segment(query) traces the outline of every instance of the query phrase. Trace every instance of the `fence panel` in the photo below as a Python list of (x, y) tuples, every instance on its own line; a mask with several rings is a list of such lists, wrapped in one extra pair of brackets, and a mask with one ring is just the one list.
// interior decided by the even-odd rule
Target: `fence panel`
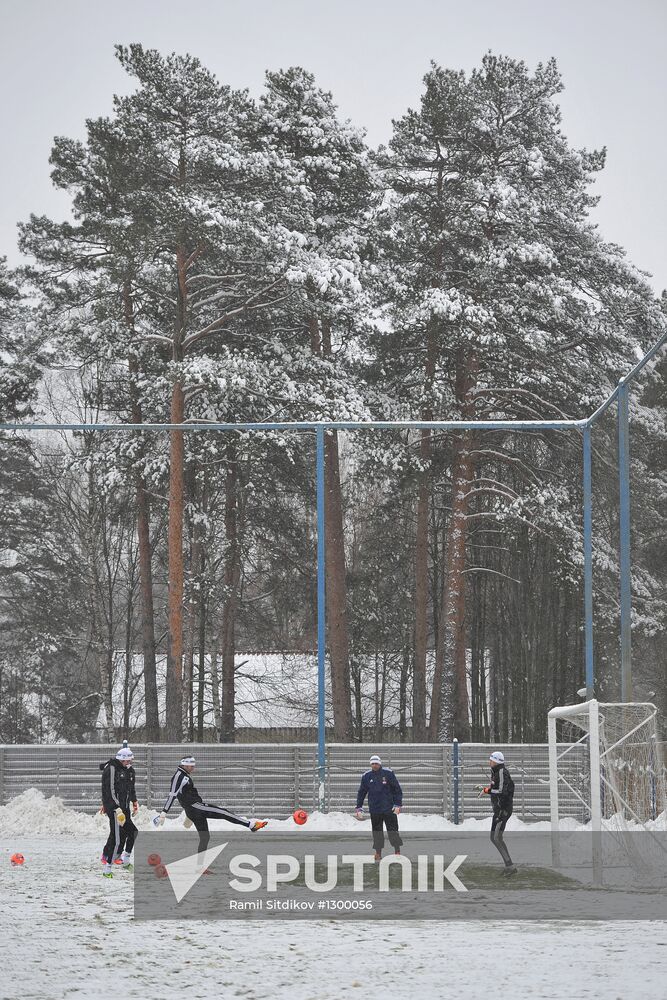
[[(203, 798), (245, 815), (284, 819), (298, 806), (311, 811), (316, 808), (318, 786), (317, 747), (312, 744), (158, 744), (133, 746), (139, 801), (159, 811), (166, 795), (172, 774), (184, 753), (197, 757), (196, 784)], [(413, 813), (435, 814), (455, 819), (452, 744), (328, 744), (326, 766), (326, 800), (329, 811), (353, 812), (360, 777), (368, 767), (369, 752), (380, 751), (384, 764), (395, 770), (403, 788), (405, 809)], [(57, 795), (68, 807), (92, 814), (100, 807), (100, 764), (116, 753), (117, 745), (0, 745), (0, 805), (29, 788), (37, 788), (47, 796)], [(547, 745), (509, 745), (459, 744), (458, 821), (489, 815), (489, 802), (474, 787), (489, 781), (488, 757), (492, 749), (502, 749), (515, 782), (515, 815), (527, 821), (549, 819), (548, 750)], [(567, 756), (567, 781), (575, 788), (585, 791), (587, 778), (586, 748), (576, 747)], [(562, 787), (561, 802), (569, 814), (581, 821), (586, 818), (582, 805), (567, 787)]]

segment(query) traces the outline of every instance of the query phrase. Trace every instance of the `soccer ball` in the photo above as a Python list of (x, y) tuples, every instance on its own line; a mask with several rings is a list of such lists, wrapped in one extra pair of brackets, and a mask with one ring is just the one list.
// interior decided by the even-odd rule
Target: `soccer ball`
[(296, 824), (301, 825), (305, 824), (308, 818), (308, 814), (305, 810), (301, 809), (296, 809), (293, 814), (293, 818)]
[(147, 862), (149, 866), (155, 867), (161, 864), (161, 858), (159, 854), (155, 853), (151, 853), (147, 858)]
[(10, 861), (13, 866), (20, 866), (24, 864), (25, 859), (22, 853), (18, 852), (11, 856)]

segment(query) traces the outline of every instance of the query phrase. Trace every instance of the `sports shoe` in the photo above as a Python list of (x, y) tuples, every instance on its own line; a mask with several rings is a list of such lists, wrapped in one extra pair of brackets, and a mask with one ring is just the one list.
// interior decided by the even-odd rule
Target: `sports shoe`
[(134, 866), (131, 862), (127, 862), (122, 864), (122, 870), (129, 872), (133, 872), (134, 870)]
[(102, 873), (103, 877), (108, 878), (113, 878), (112, 866), (108, 864), (104, 864)]
[(113, 859), (113, 865), (119, 866), (119, 867), (123, 865), (123, 861), (120, 857)]
[(249, 828), (251, 832), (256, 832), (260, 830), (268, 825), (268, 820), (259, 820), (255, 819), (250, 821), (250, 826)]
[(374, 854), (374, 861), (378, 862), (381, 860), (382, 856), (381, 851), (377, 850), (376, 850)]
[(515, 865), (509, 865), (504, 868), (503, 875), (507, 877), (511, 876), (517, 873), (518, 869)]

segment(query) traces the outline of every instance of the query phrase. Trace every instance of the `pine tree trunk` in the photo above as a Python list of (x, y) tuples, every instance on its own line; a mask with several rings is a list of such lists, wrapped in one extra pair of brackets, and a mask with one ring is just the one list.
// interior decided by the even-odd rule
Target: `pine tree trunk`
[(349, 635), (347, 617), (347, 597), (342, 502), (339, 465), (338, 440), (336, 432), (325, 435), (325, 516), (326, 520), (325, 551), (327, 584), (326, 598), (331, 678), (334, 739), (347, 742), (352, 739), (351, 696), (349, 666)]
[[(183, 431), (173, 429), (170, 433), (170, 465), (168, 539), (169, 590), (168, 599), (168, 643), (166, 693), (166, 736), (169, 741), (179, 741), (182, 737), (183, 697), (182, 682), (183, 678), (184, 568), (183, 538), (184, 518), (185, 452)], [(174, 364), (182, 362), (182, 346), (188, 322), (187, 252), (182, 242), (176, 250), (177, 298), (172, 357)], [(177, 374), (172, 393), (170, 420), (172, 424), (183, 424), (185, 415), (185, 400), (183, 387)], [(180, 184), (185, 185), (185, 159), (182, 151), (179, 166)]]
[(141, 625), (145, 706), (145, 741), (150, 742), (157, 742), (160, 738), (159, 712), (156, 665), (156, 644), (154, 626), (154, 616), (151, 549), (150, 544), (150, 513), (149, 502), (144, 476), (137, 472), (135, 476), (135, 489), (137, 508), (137, 528), (139, 551), (139, 576), (141, 599)]
[(202, 583), (200, 588), (199, 611), (198, 671), (197, 724), (197, 740), (202, 743), (204, 739), (204, 711), (205, 677), (206, 631), (206, 595), (203, 583), (206, 562), (205, 547), (201, 545), (201, 560), (200, 571)]
[[(421, 743), (427, 738), (426, 717), (426, 666), (428, 642), (428, 603), (429, 587), (428, 564), (428, 536), (431, 487), (431, 430), (422, 429), (420, 444), (420, 459), (425, 468), (420, 472), (416, 516), (415, 561), (415, 615), (412, 713), (413, 719), (413, 740)], [(437, 341), (435, 328), (430, 327), (428, 332), (425, 377), (425, 388), (428, 395), (432, 389), (437, 355)], [(429, 421), (434, 417), (429, 404), (423, 411), (422, 418)]]
[(211, 654), (210, 664), (211, 690), (212, 699), (215, 734), (217, 740), (221, 740), (222, 725), (220, 691), (220, 685), (218, 671), (218, 638), (214, 629), (212, 634), (213, 644), (213, 648)]
[[(436, 649), (436, 666), (430, 725), (431, 739), (442, 739), (456, 737), (460, 742), (470, 740), (469, 702), (467, 683), (466, 650), (466, 582), (464, 570), (466, 566), (467, 517), (469, 509), (469, 496), (475, 473), (475, 445), (473, 431), (462, 431), (456, 444), (452, 472), (452, 509), (448, 535), (447, 576), (443, 590), (442, 619)], [(456, 392), (462, 419), (474, 419), (472, 391), (476, 383), (477, 361), (474, 355), (460, 353), (457, 359)], [(453, 706), (448, 706), (443, 696), (443, 681), (447, 665), (451, 672), (453, 684)], [(449, 733), (447, 714), (451, 710), (453, 732)]]
[[(327, 625), (331, 678), (334, 739), (350, 742), (353, 733), (352, 726), (349, 644), (344, 528), (338, 440), (337, 432), (325, 434), (325, 545)], [(321, 352), (323, 357), (330, 357), (332, 353), (331, 332), (328, 320), (323, 320), (321, 326)], [(311, 326), (311, 346), (316, 346), (316, 320)]]
[[(150, 502), (145, 480), (141, 467), (145, 454), (144, 442), (140, 439), (139, 452), (135, 460), (134, 482), (136, 499), (137, 531), (139, 550), (139, 581), (141, 597), (141, 622), (145, 710), (145, 741), (158, 742), (160, 737), (159, 711), (156, 668), (156, 648), (154, 618), (152, 563), (150, 540)], [(131, 351), (128, 360), (131, 413), (132, 423), (143, 424), (143, 413), (135, 381), (140, 373), (136, 354)], [(126, 279), (123, 286), (123, 299), (126, 324), (135, 338), (134, 311), (130, 280)]]
[[(415, 561), (415, 609), (414, 654), (412, 710), (413, 722), (413, 738), (416, 743), (426, 740), (426, 667), (428, 636), (428, 596), (429, 590), (428, 567), (428, 537), (430, 486), (430, 472), (425, 470), (420, 473), (416, 515)], [(420, 456), (424, 462), (430, 461), (430, 431), (426, 429), (421, 431)]]
[(230, 441), (227, 447), (227, 468), (225, 480), (225, 527), (227, 547), (224, 575), (224, 583), (225, 593), (223, 605), (221, 636), (222, 680), (222, 704), (220, 742), (234, 742), (235, 736), (235, 632), (238, 589), (240, 578), (240, 561), (238, 521), (238, 475), (236, 450), (234, 442)]
[[(196, 625), (196, 602), (193, 595), (189, 602), (188, 608), (184, 658), (183, 711), (183, 720), (182, 727), (188, 741), (193, 741), (194, 716), (193, 707), (194, 653), (194, 648)], [(191, 567), (196, 566), (197, 553), (195, 543), (192, 554)]]
[[(169, 583), (168, 588), (168, 643), (166, 693), (166, 736), (169, 741), (178, 742), (182, 737), (182, 717), (183, 695), (182, 687), (183, 655), (183, 604), (184, 582), (183, 529), (184, 505), (184, 432), (173, 429), (170, 433), (170, 464), (168, 542)], [(172, 396), (171, 423), (182, 424), (184, 417), (184, 393), (178, 380), (174, 386)]]

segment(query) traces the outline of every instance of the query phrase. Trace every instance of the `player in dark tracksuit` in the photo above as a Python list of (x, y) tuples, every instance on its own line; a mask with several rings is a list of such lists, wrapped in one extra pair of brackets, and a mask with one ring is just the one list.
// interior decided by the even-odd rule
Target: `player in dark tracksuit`
[(513, 808), (514, 783), (504, 761), (504, 754), (500, 751), (494, 751), (490, 756), (489, 762), (491, 767), (491, 784), (483, 789), (483, 793), (490, 795), (493, 811), (493, 815), (490, 839), (501, 855), (505, 865), (504, 874), (509, 875), (514, 874), (516, 870), (504, 841), (503, 834), (508, 820), (512, 814)]
[(176, 798), (191, 822), (199, 833), (199, 853), (205, 852), (210, 838), (208, 824), (208, 819), (223, 819), (231, 823), (244, 826), (254, 832), (267, 825), (267, 821), (259, 820), (238, 816), (223, 807), (204, 802), (197, 791), (191, 776), (196, 764), (194, 757), (187, 757), (182, 759), (172, 778), (169, 792), (160, 815), (152, 820), (155, 826), (162, 825)]
[(123, 748), (112, 758), (100, 764), (102, 775), (102, 792), (103, 810), (109, 821), (110, 832), (102, 853), (105, 876), (111, 874), (113, 863), (120, 861), (126, 868), (130, 867), (130, 857), (138, 830), (130, 818), (131, 809), (135, 814), (138, 809), (135, 785), (135, 772), (132, 765), (133, 753), (129, 748)]
[(356, 814), (360, 816), (364, 801), (367, 795), (373, 833), (373, 845), (375, 852), (375, 860), (380, 860), (384, 841), (383, 825), (386, 826), (389, 841), (394, 848), (396, 854), (400, 854), (400, 848), (403, 842), (398, 831), (398, 818), (402, 805), (402, 789), (393, 771), (388, 768), (382, 768), (380, 756), (374, 755), (370, 758), (371, 769), (363, 774), (357, 795)]

